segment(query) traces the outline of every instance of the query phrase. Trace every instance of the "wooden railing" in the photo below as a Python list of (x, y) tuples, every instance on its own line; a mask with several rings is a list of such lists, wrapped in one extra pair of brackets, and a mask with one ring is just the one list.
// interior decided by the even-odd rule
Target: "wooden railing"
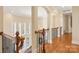
[(60, 34), (58, 35), (62, 36), (62, 30), (63, 32), (62, 27), (55, 27), (57, 28), (52, 28), (52, 31), (57, 31), (58, 34), (58, 30), (59, 28), (59, 32)]
[(50, 29), (44, 29), (44, 28), (41, 30), (35, 31), (36, 34), (40, 36), (38, 36), (39, 44), (39, 48), (38, 46), (39, 52), (45, 53), (46, 52), (45, 49), (45, 32), (49, 30)]
[(0, 53), (2, 53), (2, 33), (4, 32), (0, 32)]
[[(44, 29), (44, 28), (41, 30), (35, 31), (35, 34), (39, 35), (38, 36), (39, 44), (38, 42), (39, 46), (39, 52), (45, 53), (46, 52), (45, 47), (45, 39), (46, 31), (50, 30), (48, 29)], [(8, 39), (17, 40), (15, 42), (16, 48), (15, 46), (16, 50), (15, 48), (16, 51), (14, 52), (19, 53), (19, 50), (22, 48), (24, 41), (25, 38), (21, 36), (19, 36), (19, 32), (16, 32), (16, 37), (15, 38), (5, 34), (2, 32), (0, 32), (0, 36), (1, 34), (2, 36), (7, 38)], [(56, 30), (57, 32), (58, 28), (59, 27), (55, 28), (52, 28), (52, 31)], [(62, 26), (60, 29), (60, 34), (62, 30)], [(6, 35), (6, 36), (5, 37), (5, 35)], [(4, 50), (4, 49), (3, 48), (3, 50)]]
[(4, 34), (2, 33), (4, 32), (0, 32), (0, 35)]
[[(5, 53), (19, 53), (19, 50), (21, 50), (23, 46), (24, 40), (25, 38), (23, 36), (19, 36), (19, 32), (16, 32), (16, 37), (13, 37), (7, 34), (0, 32), (0, 35), (2, 35), (2, 52)], [(27, 50), (24, 52), (29, 52)], [(29, 49), (29, 48), (28, 47), (28, 49)]]
[[(2, 35), (2, 32), (0, 33), (2, 36), (2, 43), (3, 53), (19, 53), (19, 51), (22, 47), (24, 42), (24, 37), (20, 36), (19, 37), (19, 32), (16, 32), (16, 37), (13, 37), (9, 35), (3, 33)], [(16, 46), (15, 47), (15, 45), (16, 45)], [(15, 50), (15, 48), (16, 48), (16, 49)]]
[(16, 53), (19, 53), (19, 50), (22, 48), (24, 41), (25, 38), (21, 36), (20, 38), (19, 33), (20, 32), (16, 32)]

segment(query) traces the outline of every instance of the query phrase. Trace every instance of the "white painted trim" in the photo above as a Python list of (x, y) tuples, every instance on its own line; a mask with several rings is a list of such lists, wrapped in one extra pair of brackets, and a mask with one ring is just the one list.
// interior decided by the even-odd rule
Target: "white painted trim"
[(19, 53), (23, 53), (32, 45), (30, 45), (26, 48), (24, 48), (19, 51)]
[(60, 37), (60, 28), (58, 26), (58, 37)]
[(79, 41), (76, 41), (72, 40), (72, 44), (76, 44), (79, 45)]
[(2, 53), (2, 36), (0, 34), (0, 53)]
[(37, 49), (36, 49), (31, 52), (33, 53), (37, 53)]

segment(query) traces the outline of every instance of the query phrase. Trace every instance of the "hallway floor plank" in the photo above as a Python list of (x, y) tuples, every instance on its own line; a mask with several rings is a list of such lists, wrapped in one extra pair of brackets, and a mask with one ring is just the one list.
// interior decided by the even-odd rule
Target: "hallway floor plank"
[(79, 46), (71, 43), (72, 41), (72, 35), (70, 34), (64, 34), (64, 35), (58, 38), (55, 38), (52, 42), (54, 43), (50, 44), (45, 44), (45, 47), (46, 53), (78, 53), (79, 51)]

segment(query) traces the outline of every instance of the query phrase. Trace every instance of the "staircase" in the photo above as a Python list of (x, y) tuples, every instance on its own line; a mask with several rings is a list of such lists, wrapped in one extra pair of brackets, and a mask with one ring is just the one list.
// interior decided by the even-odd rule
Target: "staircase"
[(32, 46), (28, 48), (25, 52), (26, 53), (32, 53)]

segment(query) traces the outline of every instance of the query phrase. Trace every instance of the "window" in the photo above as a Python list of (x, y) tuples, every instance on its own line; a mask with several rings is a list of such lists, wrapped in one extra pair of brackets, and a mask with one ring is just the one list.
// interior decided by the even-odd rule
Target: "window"
[(14, 22), (13, 27), (13, 35), (15, 38), (16, 34), (15, 36), (16, 31), (19, 31), (20, 35), (21, 37), (21, 35), (25, 37), (24, 44), (22, 49), (25, 49), (31, 46), (32, 42), (31, 35), (31, 24), (26, 24), (25, 22), (23, 23), (18, 23)]

